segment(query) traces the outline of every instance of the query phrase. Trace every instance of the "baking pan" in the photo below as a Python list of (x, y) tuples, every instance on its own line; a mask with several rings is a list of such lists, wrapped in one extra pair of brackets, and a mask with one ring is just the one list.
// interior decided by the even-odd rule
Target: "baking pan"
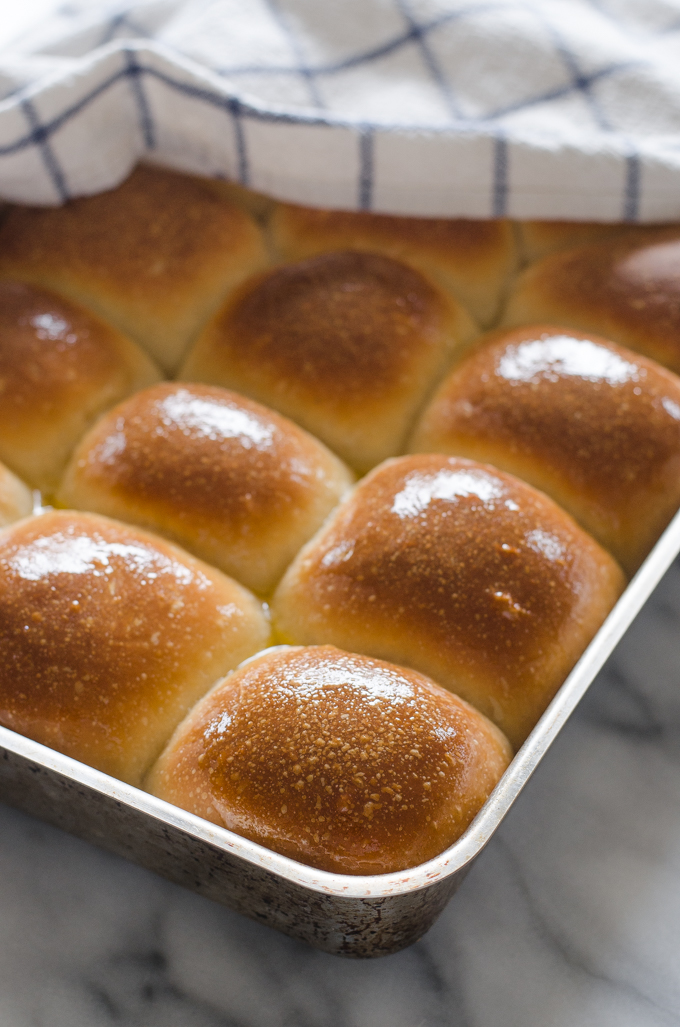
[(299, 864), (9, 730), (0, 727), (0, 799), (112, 851), (250, 917), (329, 952), (357, 957), (375, 957), (395, 952), (416, 941), (431, 926), (499, 825), (560, 729), (680, 550), (680, 516), (678, 512), (557, 694), (468, 831), (452, 846), (430, 862), (400, 873), (366, 877), (331, 874)]

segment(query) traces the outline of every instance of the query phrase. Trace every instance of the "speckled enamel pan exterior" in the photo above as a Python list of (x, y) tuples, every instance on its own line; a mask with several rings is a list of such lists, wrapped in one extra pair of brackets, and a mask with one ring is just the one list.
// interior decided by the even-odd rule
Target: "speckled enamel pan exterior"
[(680, 550), (680, 513), (677, 514), (532, 732), (473, 824), (455, 844), (427, 864), (400, 873), (367, 877), (336, 875), (301, 865), (4, 728), (0, 728), (0, 799), (110, 850), (267, 925), (333, 953), (356, 957), (375, 957), (395, 952), (414, 942), (429, 929), (511, 807), (562, 726)]

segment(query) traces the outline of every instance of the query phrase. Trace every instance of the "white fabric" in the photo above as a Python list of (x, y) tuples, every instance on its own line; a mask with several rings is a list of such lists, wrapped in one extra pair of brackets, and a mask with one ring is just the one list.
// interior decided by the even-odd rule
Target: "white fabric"
[(0, 54), (0, 196), (17, 201), (49, 204), (116, 185), (141, 157), (194, 172), (227, 177), (278, 197), (311, 204), (417, 214), (651, 221), (680, 218), (680, 0), (127, 0), (75, 0)]

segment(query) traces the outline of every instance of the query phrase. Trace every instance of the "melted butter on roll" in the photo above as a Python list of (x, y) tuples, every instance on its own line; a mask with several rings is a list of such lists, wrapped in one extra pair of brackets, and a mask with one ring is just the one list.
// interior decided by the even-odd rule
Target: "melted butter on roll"
[(519, 277), (511, 294), (501, 324), (508, 327), (541, 322), (564, 325), (586, 332), (594, 332), (648, 356), (675, 371), (680, 373), (680, 228), (674, 227), (627, 232), (614, 238), (552, 254), (530, 267)]
[(285, 260), (299, 260), (326, 252), (348, 249), (382, 254), (408, 264), (461, 302), (479, 323), (486, 326), (495, 320), (500, 300), (518, 263), (512, 223), (506, 220), (454, 219), (398, 216), (356, 211), (338, 211), (309, 208), (288, 204), (277, 204), (270, 221), (269, 229), (274, 250)]
[(449, 375), (426, 410), (410, 444), (411, 452), (443, 452), (485, 461), (514, 474), (546, 492), (577, 519), (631, 574), (635, 571), (680, 505), (680, 378), (654, 362), (595, 335), (552, 326), (537, 325), (496, 333), (482, 344)]
[(486, 718), (418, 672), (325, 646), (271, 650), (249, 661), (203, 699), (180, 726), (148, 778), (147, 787), (153, 794), (301, 862), (336, 873), (373, 874), (394, 872), (424, 863), (451, 845), (469, 826), (506, 769), (512, 753), (506, 739)]
[(0, 276), (20, 279), (51, 288), (94, 309), (145, 348), (165, 371), (174, 371), (193, 337), (231, 288), (269, 262), (262, 236), (249, 214), (221, 194), (211, 182), (151, 166), (139, 166), (120, 187), (92, 196), (77, 198), (58, 208), (16, 206), (9, 209), (0, 227)]
[(416, 668), (467, 700), (496, 722), (517, 747), (525, 738), (615, 602), (624, 585), (623, 574), (613, 559), (549, 498), (510, 475), (468, 460), (421, 454), (388, 461), (365, 478), (288, 569), (273, 599), (274, 624), (282, 640), (303, 644), (328, 643)]
[(459, 349), (475, 335), (474, 325), (461, 307), (408, 266), (380, 255), (348, 251), (328, 254), (273, 270), (248, 281), (222, 308), (197, 341), (180, 373), (185, 380), (205, 381), (237, 390), (284, 413), (318, 437), (361, 472), (402, 449), (409, 430), (420, 407)]
[(160, 379), (160, 372), (149, 358), (130, 340), (79, 305), (66, 300), (47, 290), (15, 281), (0, 281), (0, 458), (31, 485), (50, 493), (56, 487), (73, 448), (98, 415), (125, 396)]
[(145, 532), (93, 515), (61, 511), (27, 519), (0, 532), (0, 724), (132, 784), (138, 784), (182, 717), (221, 676), (268, 643), (269, 630), (259, 602), (240, 585), (168, 543)]
[(316, 531), (353, 481), (351, 473), (327, 448), (296, 425), (263, 406), (227, 390), (196, 384), (161, 384), (136, 394), (103, 417), (77, 448), (58, 494), (60, 504), (88, 509), (157, 530), (260, 593), (269, 593), (299, 549)]

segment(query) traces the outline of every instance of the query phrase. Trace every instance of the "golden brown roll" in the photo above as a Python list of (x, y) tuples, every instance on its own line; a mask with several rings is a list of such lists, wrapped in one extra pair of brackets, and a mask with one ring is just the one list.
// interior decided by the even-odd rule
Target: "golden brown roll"
[(409, 447), (411, 452), (447, 453), (489, 462), (543, 490), (571, 513), (632, 575), (680, 505), (680, 379), (660, 365), (599, 337), (553, 326), (535, 325), (495, 333), (448, 376), (425, 411)]
[(314, 533), (354, 480), (347, 467), (319, 442), (285, 418), (237, 394), (212, 386), (166, 383), (140, 392), (113, 409), (94, 426), (74, 454), (57, 497), (60, 505), (94, 511), (157, 530), (258, 592), (270, 592), (298, 550)]
[(32, 486), (51, 492), (58, 482), (73, 448), (98, 415), (125, 396), (160, 379), (160, 373), (151, 360), (130, 340), (80, 306), (43, 289), (14, 281), (0, 281), (0, 458)]
[(32, 491), (4, 465), (0, 464), (0, 528), (31, 514), (34, 504)]
[(347, 249), (380, 253), (408, 264), (463, 303), (482, 326), (490, 325), (497, 314), (499, 303), (517, 267), (518, 257), (512, 224), (505, 220), (479, 220), (406, 217), (363, 212), (321, 210), (279, 203), (270, 219), (269, 228), (273, 249), (285, 260), (297, 260), (333, 250)]
[(208, 382), (232, 388), (276, 409), (316, 435), (353, 466), (363, 471), (402, 449), (417, 412), (459, 348), (475, 334), (474, 324), (462, 307), (408, 266), (381, 255), (345, 251), (330, 253), (255, 276), (232, 296), (200, 335), (179, 375), (182, 379)]
[(138, 784), (180, 720), (217, 679), (268, 642), (268, 626), (258, 601), (238, 584), (158, 537), (98, 516), (62, 511), (27, 519), (0, 532), (0, 724), (132, 784)]
[(296, 860), (326, 871), (351, 874), (376, 874), (394, 872), (424, 863), (451, 845), (471, 823), (509, 764), (510, 748), (502, 734), (478, 712), (418, 672), (326, 646), (272, 650), (254, 658), (220, 684), (196, 706), (176, 732), (146, 783), (151, 793)]
[(633, 230), (629, 225), (618, 223), (571, 221), (542, 221), (530, 220), (516, 222), (519, 239), (520, 255), (523, 262), (531, 263), (555, 251), (582, 245), (619, 235)]
[(644, 354), (680, 373), (680, 228), (676, 227), (651, 229), (643, 234), (633, 231), (614, 238), (552, 254), (526, 270), (519, 278), (511, 294), (501, 324), (508, 327), (536, 323), (548, 323), (564, 325), (586, 332), (594, 332)]
[(462, 459), (433, 455), (417, 455), (388, 461), (364, 479), (288, 569), (273, 599), (274, 624), (280, 640), (303, 644), (328, 643), (416, 668), (473, 704), (499, 726), (517, 747), (524, 739), (615, 602), (625, 583), (617, 563), (550, 499), (523, 482), (492, 467)]
[(17, 278), (54, 289), (94, 309), (145, 348), (167, 372), (176, 368), (189, 342), (233, 286), (269, 262), (261, 234), (249, 214), (202, 180), (154, 167), (140, 166), (120, 187), (97, 195), (76, 199), (59, 208), (13, 207), (0, 225), (0, 276)]

